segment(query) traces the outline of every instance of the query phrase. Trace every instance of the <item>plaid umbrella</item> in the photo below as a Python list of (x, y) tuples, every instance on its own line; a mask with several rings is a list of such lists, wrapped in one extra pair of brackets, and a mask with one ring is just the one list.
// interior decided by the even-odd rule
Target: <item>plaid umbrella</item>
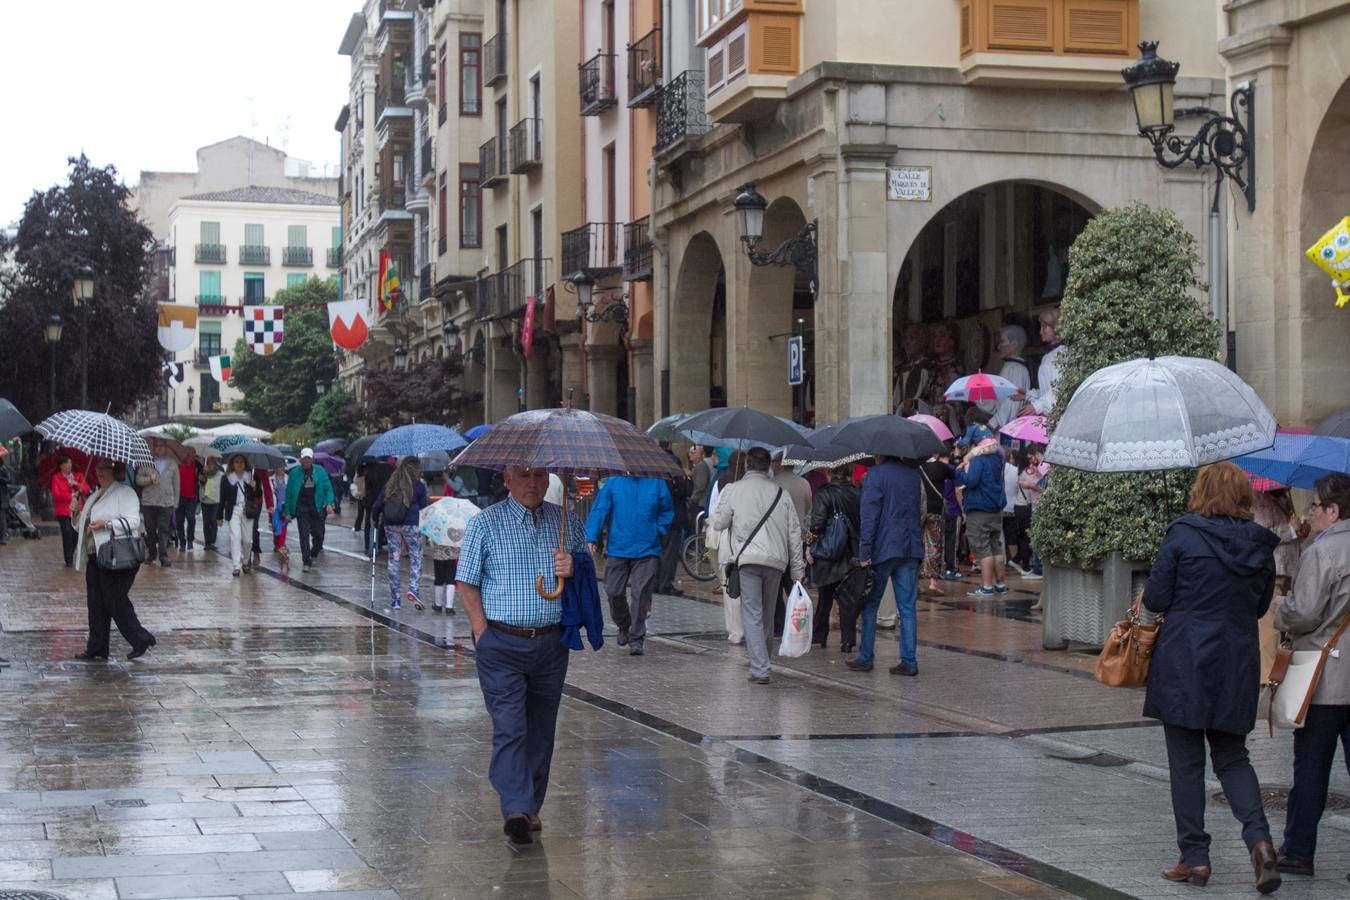
[(33, 428), (26, 418), (18, 411), (10, 401), (0, 398), (0, 444), (17, 436), (31, 432)]
[(959, 378), (950, 385), (944, 393), (944, 398), (948, 400), (969, 402), (990, 401), (1008, 399), (1019, 393), (1021, 389), (1011, 382), (1001, 376), (980, 372)]
[(417, 456), (439, 450), (450, 451), (462, 448), (468, 443), (459, 433), (447, 427), (433, 424), (411, 424), (394, 428), (382, 434), (372, 442), (365, 451), (366, 455), (381, 457), (388, 456)]
[(503, 470), (513, 465), (545, 468), (557, 474), (624, 474), (642, 477), (679, 477), (683, 472), (674, 459), (653, 441), (628, 422), (604, 415), (567, 407), (523, 412), (498, 422), (488, 434), (477, 440), (455, 458), (454, 465)]
[(261, 443), (257, 441), (244, 439), (246, 440), (232, 445), (224, 451), (227, 468), (231, 459), (237, 455), (244, 455), (250, 469), (266, 469), (270, 470), (285, 463), (284, 455), (276, 448)]
[(42, 436), (62, 446), (69, 447), (96, 456), (131, 465), (153, 462), (153, 457), (145, 439), (124, 423), (107, 415), (85, 410), (70, 410), (57, 413), (40, 423), (36, 429)]

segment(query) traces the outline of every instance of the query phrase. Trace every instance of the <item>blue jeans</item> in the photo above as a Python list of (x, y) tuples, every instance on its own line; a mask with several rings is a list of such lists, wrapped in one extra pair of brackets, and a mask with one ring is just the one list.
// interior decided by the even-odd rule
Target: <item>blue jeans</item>
[(560, 632), (552, 632), (532, 639), (513, 635), (488, 627), (476, 643), (477, 672), (486, 707), (493, 722), (493, 746), (489, 770), (490, 782), (499, 795), (502, 817), (523, 813), (537, 816), (545, 799), (554, 744), (557, 717), (570, 651), (562, 644)]
[(1314, 704), (1309, 706), (1304, 727), (1294, 732), (1294, 780), (1288, 803), (1288, 813), (1281, 852), (1291, 859), (1313, 863), (1316, 849), (1318, 826), (1326, 804), (1330, 773), (1335, 760), (1338, 741), (1346, 752), (1346, 765), (1350, 769), (1350, 705), (1328, 705)]
[(866, 665), (874, 664), (874, 646), (878, 608), (885, 591), (888, 580), (892, 582), (899, 615), (899, 663), (917, 669), (917, 611), (917, 577), (920, 560), (913, 558), (894, 558), (873, 564), (875, 574), (872, 593), (861, 611), (861, 634), (856, 662)]

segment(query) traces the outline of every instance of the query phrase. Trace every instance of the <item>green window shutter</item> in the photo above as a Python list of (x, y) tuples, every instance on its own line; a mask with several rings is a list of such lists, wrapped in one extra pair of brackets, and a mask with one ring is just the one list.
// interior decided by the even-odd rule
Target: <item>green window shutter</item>
[(264, 228), (263, 224), (245, 224), (244, 228), (245, 240), (245, 245), (252, 247), (260, 247), (265, 245)]
[(204, 245), (220, 245), (220, 223), (203, 221), (200, 225), (201, 238), (200, 243)]
[(299, 286), (303, 286), (306, 282), (308, 276), (302, 273), (289, 273), (287, 276), (287, 288), (293, 288)]
[(216, 305), (221, 303), (221, 273), (217, 271), (199, 271), (199, 297), (198, 302), (210, 305)]
[(342, 229), (338, 225), (331, 228), (331, 247), (335, 249), (340, 248), (342, 244)]
[(221, 322), (217, 320), (198, 320), (198, 331), (202, 334), (213, 334), (217, 335), (221, 334)]
[(307, 226), (303, 225), (290, 225), (288, 228), (288, 246), (293, 247), (300, 248), (308, 246), (307, 235)]

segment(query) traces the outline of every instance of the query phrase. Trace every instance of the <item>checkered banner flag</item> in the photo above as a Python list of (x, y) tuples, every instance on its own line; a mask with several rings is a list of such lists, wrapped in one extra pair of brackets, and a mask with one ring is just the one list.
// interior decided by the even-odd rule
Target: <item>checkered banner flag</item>
[(162, 364), (162, 376), (166, 387), (171, 388), (177, 385), (181, 385), (185, 378), (185, 367), (183, 363), (178, 362), (164, 361)]
[(249, 349), (256, 354), (267, 356), (275, 352), (283, 342), (284, 306), (246, 306), (243, 309), (245, 337)]

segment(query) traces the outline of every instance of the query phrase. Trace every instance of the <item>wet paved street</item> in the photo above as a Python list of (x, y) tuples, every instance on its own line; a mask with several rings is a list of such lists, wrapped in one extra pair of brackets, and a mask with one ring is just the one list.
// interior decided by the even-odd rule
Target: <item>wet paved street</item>
[[(174, 568), (143, 570), (132, 598), (161, 643), (140, 661), (128, 662), (119, 636), (107, 664), (69, 661), (84, 646), (83, 576), (59, 568), (59, 541), (12, 542), (0, 551), (0, 653), (14, 661), (0, 676), (4, 745), (0, 755), (0, 889), (40, 889), (75, 898), (331, 897), (823, 897), (1178, 896), (1197, 891), (1164, 883), (1155, 873), (1175, 859), (1161, 732), (1139, 716), (1140, 692), (1102, 689), (1087, 674), (1090, 656), (1042, 651), (1030, 590), (1006, 601), (968, 601), (960, 584), (920, 605), (920, 677), (849, 673), (837, 648), (776, 662), (772, 685), (747, 684), (742, 649), (725, 644), (721, 609), (704, 596), (658, 598), (646, 657), (636, 659), (613, 647), (572, 657), (541, 843), (516, 850), (506, 843), (486, 776), (490, 731), (463, 631), (466, 619), (405, 608), (389, 617), (382, 559), (374, 589), (349, 530), (332, 527), (327, 551), (313, 572), (282, 575), (270, 554), (260, 575), (231, 579), (227, 560), (202, 552), (176, 556)], [(1287, 878), (1280, 897), (1344, 896), (1350, 889), (1350, 816), (1342, 809), (1324, 819), (1318, 879)], [(1211, 805), (1215, 874), (1204, 897), (1253, 895), (1235, 824), (1224, 806)], [(1251, 739), (1263, 785), (1288, 785), (1288, 735)], [(894, 654), (894, 632), (882, 632), (879, 662)], [(1345, 770), (1337, 770), (1332, 789), (1350, 796)]]

